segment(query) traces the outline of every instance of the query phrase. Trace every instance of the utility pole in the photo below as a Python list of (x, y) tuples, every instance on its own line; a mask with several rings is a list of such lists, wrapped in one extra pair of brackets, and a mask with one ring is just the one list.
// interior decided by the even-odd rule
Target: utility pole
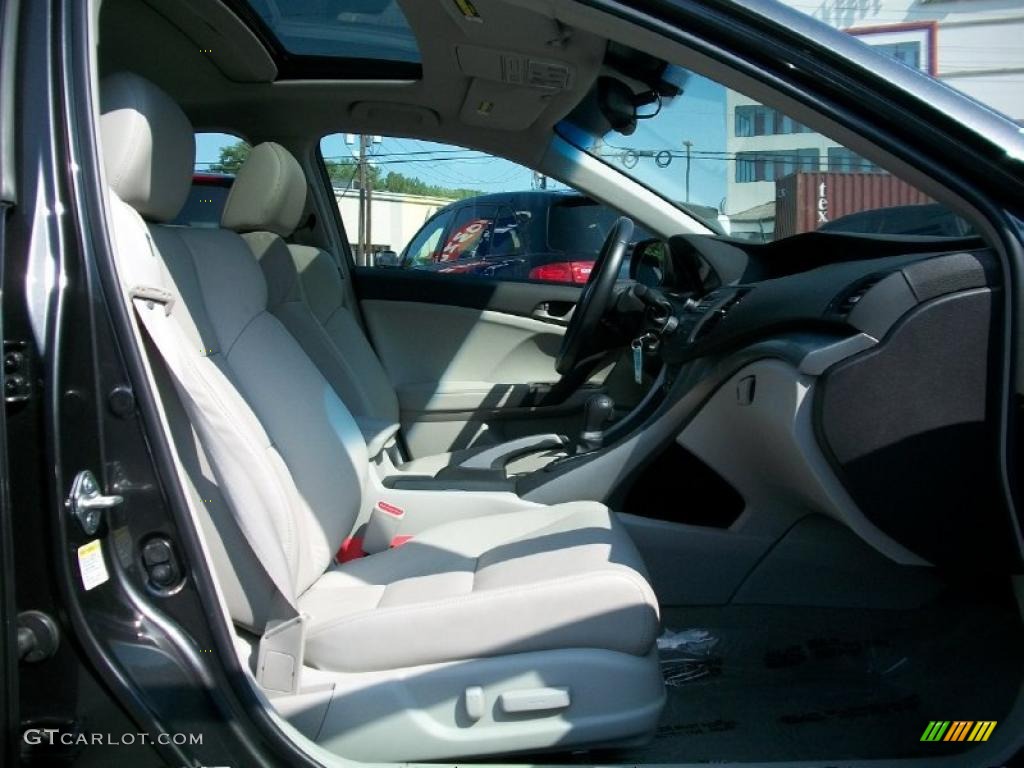
[(365, 228), (365, 237), (366, 241), (364, 255), (364, 263), (368, 266), (374, 266), (373, 244), (372, 233), (372, 210), (373, 184), (372, 175), (366, 159), (366, 152), (374, 138), (372, 137), (363, 136), (363, 140), (362, 144), (364, 156), (363, 161), (365, 184), (365, 197), (366, 201), (365, 212), (366, 219)]
[(357, 166), (357, 175), (359, 187), (359, 211), (358, 234), (357, 263), (363, 266), (368, 264), (366, 241), (366, 213), (368, 208), (366, 163), (367, 145), (367, 136), (360, 134), (359, 139), (359, 148)]
[(690, 180), (691, 158), (691, 149), (694, 143), (688, 139), (683, 142), (686, 152), (685, 181), (685, 200), (688, 204), (690, 201)]

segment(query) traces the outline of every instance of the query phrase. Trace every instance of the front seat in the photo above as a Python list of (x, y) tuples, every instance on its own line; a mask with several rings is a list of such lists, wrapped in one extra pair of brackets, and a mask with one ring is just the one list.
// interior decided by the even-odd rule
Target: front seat
[(183, 419), (189, 433), (170, 427), (189, 488), (204, 488), (197, 515), (212, 520), (210, 552), (242, 645), (260, 643), (254, 671), (276, 707), (310, 738), (348, 758), (378, 761), (445, 759), (635, 741), (653, 733), (665, 698), (654, 645), (659, 628), (658, 606), (636, 549), (614, 515), (597, 503), (579, 502), (547, 507), (524, 503), (521, 511), (477, 516), (428, 529), (404, 546), (338, 565), (332, 557), (373, 500), (363, 498), (368, 467), (364, 437), (336, 392), (278, 318), (269, 311), (266, 280), (244, 241), (233, 231), (169, 227), (188, 195), (194, 155), (193, 131), (183, 112), (165, 93), (136, 75), (122, 72), (103, 81), (101, 131), (119, 278), (125, 301), (136, 311), (169, 420)]
[[(343, 281), (333, 256), (319, 248), (286, 242), (300, 222), (306, 200), (307, 182), (300, 164), (286, 148), (271, 141), (254, 146), (238, 173), (222, 212), (221, 225), (242, 235), (262, 267), (268, 285), (268, 306), (299, 342), (352, 413), (365, 439), (371, 460), (388, 451), (386, 468), (413, 475), (430, 476), (480, 463), (474, 459), (495, 455), (495, 469), (502, 469), (521, 454), (561, 447), (562, 443), (555, 435), (540, 435), (506, 444), (509, 448), (486, 446), (402, 460), (395, 438), (400, 428), (399, 403), (395, 389), (352, 311), (345, 305)], [(521, 465), (533, 469), (546, 462), (542, 456), (539, 464), (524, 461)], [(491, 470), (490, 460), (482, 465)]]

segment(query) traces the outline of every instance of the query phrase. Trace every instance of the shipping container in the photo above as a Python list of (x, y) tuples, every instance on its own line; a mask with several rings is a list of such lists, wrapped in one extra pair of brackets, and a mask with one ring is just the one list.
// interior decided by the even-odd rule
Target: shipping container
[(888, 173), (796, 172), (776, 181), (775, 239), (815, 230), (842, 217), (865, 211), (903, 206), (926, 205), (935, 201), (903, 180)]

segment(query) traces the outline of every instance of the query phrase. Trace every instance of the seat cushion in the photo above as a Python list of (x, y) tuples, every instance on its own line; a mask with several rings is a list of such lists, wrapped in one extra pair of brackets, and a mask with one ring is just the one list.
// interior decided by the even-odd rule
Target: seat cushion
[(659, 628), (658, 608), (638, 553), (620, 524), (604, 506), (590, 502), (577, 502), (455, 522), (430, 529), (403, 546), (332, 568), (301, 596), (298, 607), (310, 616), (305, 663), (324, 669), (355, 672), (401, 668), (423, 664), (563, 648), (600, 648), (643, 657), (653, 647)]

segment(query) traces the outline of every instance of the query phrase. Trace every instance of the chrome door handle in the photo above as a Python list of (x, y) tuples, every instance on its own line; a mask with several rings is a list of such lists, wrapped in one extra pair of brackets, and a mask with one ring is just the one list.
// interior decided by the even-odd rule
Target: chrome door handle
[(561, 315), (552, 314), (550, 311), (550, 304), (547, 302), (543, 302), (534, 309), (531, 316), (535, 319), (547, 322), (551, 322), (566, 325), (571, 319), (576, 306), (573, 306), (565, 313)]

